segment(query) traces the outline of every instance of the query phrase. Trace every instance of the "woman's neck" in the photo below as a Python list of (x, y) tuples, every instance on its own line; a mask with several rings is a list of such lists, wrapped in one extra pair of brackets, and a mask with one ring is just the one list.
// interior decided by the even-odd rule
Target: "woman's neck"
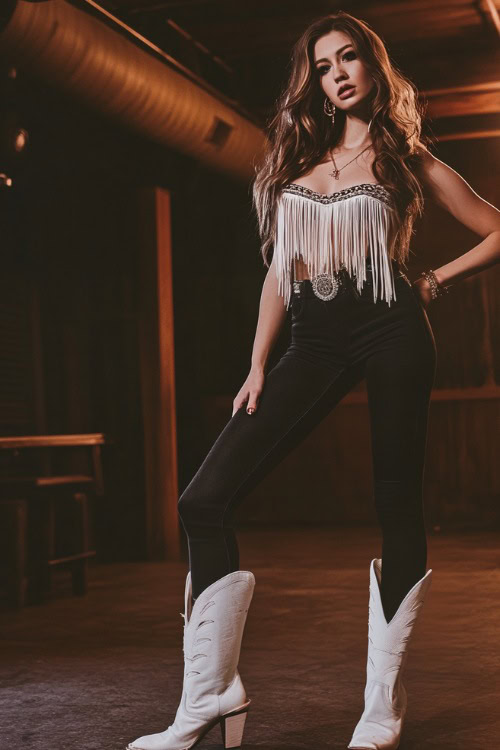
[(349, 115), (346, 118), (345, 126), (338, 142), (334, 148), (333, 153), (359, 150), (371, 144), (371, 136), (368, 130), (368, 122), (360, 118)]

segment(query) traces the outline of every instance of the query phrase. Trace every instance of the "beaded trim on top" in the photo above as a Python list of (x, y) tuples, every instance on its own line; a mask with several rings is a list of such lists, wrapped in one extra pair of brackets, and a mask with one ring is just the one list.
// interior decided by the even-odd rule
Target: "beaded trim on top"
[(369, 247), (372, 270), (374, 303), (379, 293), (389, 303), (396, 298), (392, 265), (389, 258), (388, 239), (395, 210), (390, 192), (379, 183), (364, 183), (327, 194), (319, 193), (295, 183), (289, 183), (282, 190), (278, 200), (275, 245), (275, 264), (278, 281), (278, 292), (284, 299), (284, 304), (288, 309), (291, 299), (291, 269), (294, 259), (302, 259), (307, 265), (309, 275), (311, 279), (320, 274), (338, 272), (342, 266), (356, 279), (357, 287), (360, 292), (366, 279), (366, 251)]
[(339, 201), (352, 196), (361, 194), (368, 195), (383, 201), (388, 205), (392, 206), (392, 198), (389, 192), (385, 187), (378, 183), (367, 183), (355, 185), (329, 194), (318, 193), (307, 187), (294, 183), (290, 183), (283, 188), (283, 192), (299, 195), (315, 200), (324, 204)]

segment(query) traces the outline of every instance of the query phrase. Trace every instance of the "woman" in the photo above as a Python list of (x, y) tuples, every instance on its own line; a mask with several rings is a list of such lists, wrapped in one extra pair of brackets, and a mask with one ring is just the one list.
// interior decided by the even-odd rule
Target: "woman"
[[(370, 562), (369, 640), (364, 709), (348, 748), (398, 748), (407, 698), (401, 677), (409, 640), (433, 573), (426, 569), (427, 552), (422, 499), (422, 485), (428, 409), (436, 362), (435, 344), (425, 308), (452, 285), (500, 260), (500, 211), (478, 196), (454, 170), (430, 154), (421, 136), (421, 117), (413, 85), (392, 66), (383, 43), (367, 24), (342, 11), (313, 22), (294, 46), (290, 79), (268, 126), (269, 146), (254, 183), (254, 200), (261, 232), (264, 263), (272, 244), (275, 251), (263, 286), (250, 372), (233, 403), (232, 416), (179, 501), (179, 511), (189, 542), (190, 570), (186, 578), (184, 625), (184, 689), (174, 722), (163, 732), (142, 737), (128, 745), (129, 750), (186, 750), (220, 721), (225, 748), (240, 747), (249, 702), (237, 668), (243, 630), (255, 583), (252, 572), (239, 570), (238, 546), (232, 526), (233, 513), (250, 489), (319, 423), (357, 382), (366, 377), (373, 447), (374, 499), (383, 537), (382, 558)], [(401, 269), (408, 257), (414, 218), (422, 213), (424, 185), (439, 204), (484, 239), (470, 251), (434, 271), (429, 270), (411, 284)], [(287, 352), (266, 376), (266, 362), (290, 306), (292, 310), (292, 339)]]

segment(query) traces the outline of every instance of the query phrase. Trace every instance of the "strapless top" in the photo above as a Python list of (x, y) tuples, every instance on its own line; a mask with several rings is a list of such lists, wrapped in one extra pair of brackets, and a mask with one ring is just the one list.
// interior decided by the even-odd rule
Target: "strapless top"
[(286, 308), (290, 307), (292, 282), (292, 265), (295, 259), (304, 261), (311, 279), (322, 273), (332, 274), (343, 268), (351, 275), (360, 292), (366, 280), (367, 248), (370, 254), (374, 301), (379, 297), (390, 303), (395, 296), (393, 271), (388, 244), (396, 213), (391, 194), (381, 183), (363, 183), (328, 194), (319, 193), (297, 183), (287, 183), (278, 197), (276, 230), (274, 246), (275, 267), (278, 280), (278, 293), (283, 297)]

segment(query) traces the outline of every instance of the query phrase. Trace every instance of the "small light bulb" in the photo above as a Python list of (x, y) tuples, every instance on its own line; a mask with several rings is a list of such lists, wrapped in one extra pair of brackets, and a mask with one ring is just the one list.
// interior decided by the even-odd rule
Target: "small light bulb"
[(15, 132), (14, 143), (14, 147), (17, 152), (23, 151), (26, 147), (29, 139), (28, 133), (24, 128), (20, 128)]

